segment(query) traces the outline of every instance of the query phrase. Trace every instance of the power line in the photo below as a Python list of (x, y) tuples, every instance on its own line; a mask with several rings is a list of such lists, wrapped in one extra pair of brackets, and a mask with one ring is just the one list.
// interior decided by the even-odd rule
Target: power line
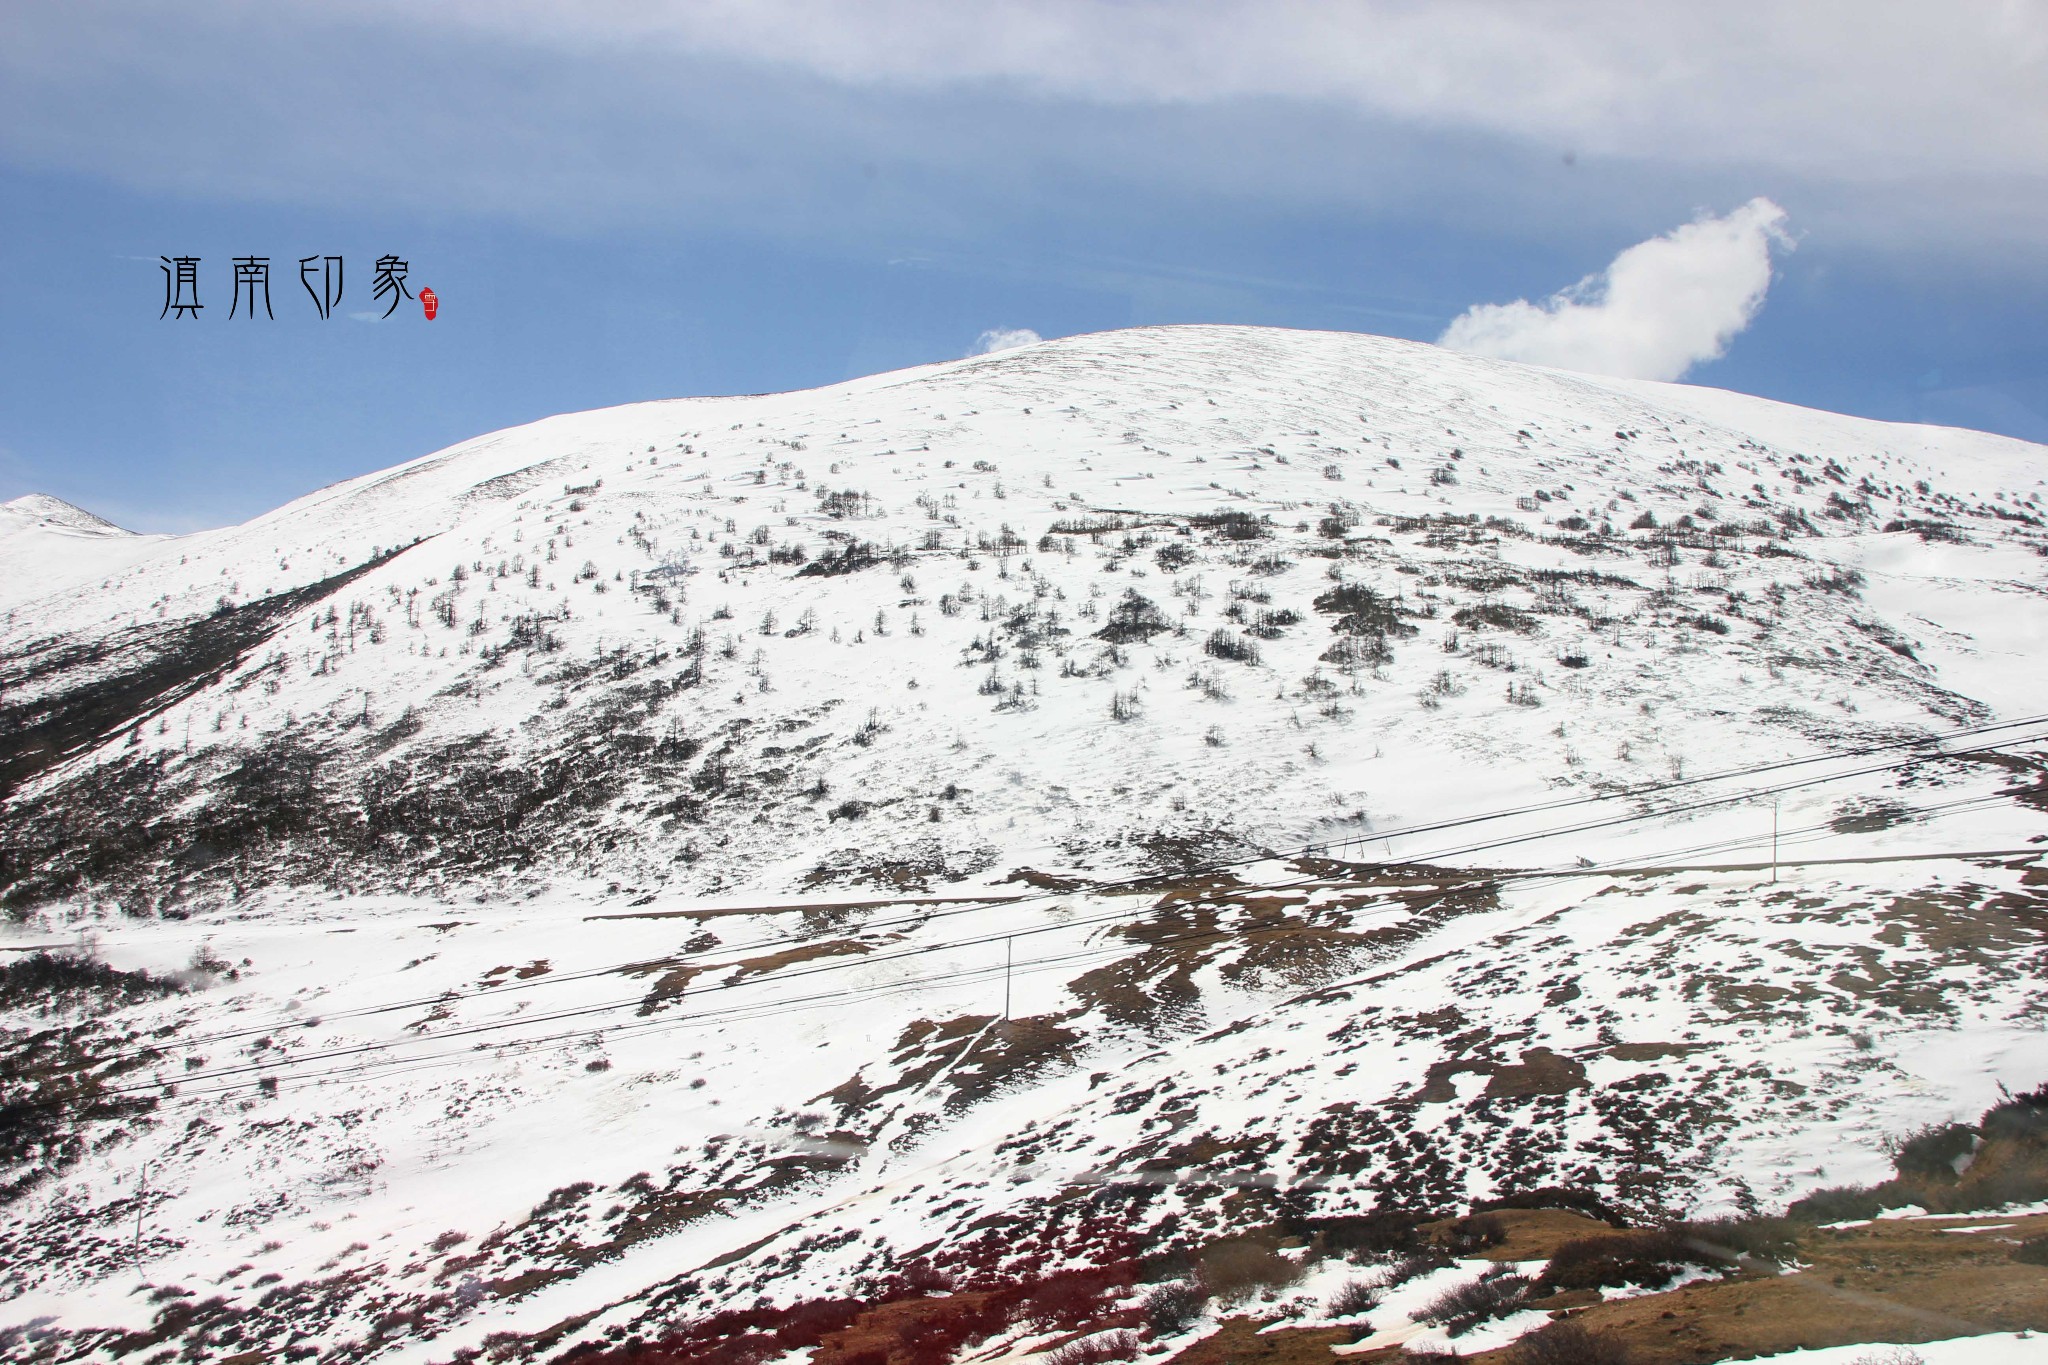
[[(718, 1008), (684, 1017), (608, 1026), (612, 1036), (765, 1017), (821, 1004), (841, 1004), (926, 986), (993, 980), (995, 967), (970, 967), (873, 987)], [(975, 947), (1018, 938), (1124, 922), (1128, 917), (1119, 911), (980, 938), (921, 945), (890, 954), (819, 963), (774, 977), (750, 977), (703, 987), (703, 992), (723, 992), (772, 982), (779, 985), (796, 978)], [(238, 1075), (268, 1075), (287, 1068), (344, 1057), (371, 1055), (430, 1041), (426, 1038), (373, 1040), (298, 1057), (256, 1061), (213, 1070), (197, 1079), (210, 1082)], [(432, 1035), (435, 1042), (603, 1014), (645, 1002), (642, 996), (547, 1014), (482, 1022)], [(1496, 885), (1562, 876), (1601, 876), (1630, 869), (1602, 865), (1560, 872), (1529, 870), (1517, 873), (1476, 873), (1439, 879), (1437, 884), (1480, 883)], [(1182, 945), (1261, 932), (1284, 934), (1319, 927), (1299, 924), (1266, 930), (1235, 925), (1164, 934), (1148, 940), (1143, 947)], [(1130, 944), (1089, 949), (1025, 963), (1027, 973), (1098, 957), (1108, 961), (1127, 954)], [(521, 1051), (586, 1036), (591, 1030), (575, 1029), (513, 1042), (506, 1047)], [(1995, 804), (2003, 798), (1974, 796), (1932, 808), (1938, 816)], [(1675, 857), (1754, 844), (1754, 837), (1690, 846), (1662, 856)], [(160, 1082), (107, 1088), (118, 1093), (137, 1093), (155, 1088)], [(1318, 883), (1321, 879), (1305, 879), (1262, 889), (1271, 890)], [(1832, 829), (1822, 823), (1790, 832), (1797, 835)], [(1189, 909), (1217, 902), (1206, 899), (1187, 903)], [(195, 1097), (240, 1087), (191, 1092)]]
[[(1172, 875), (1190, 877), (1232, 870), (1283, 857), (1330, 856), (1329, 851), (1547, 812), (1642, 798), (1722, 781), (1913, 748), (1921, 749), (2002, 731), (2048, 724), (2048, 715), (1966, 727), (1941, 736), (1918, 738), (1732, 768), (1717, 772), (1587, 796), (1569, 797), (1396, 828), (1346, 840), (1310, 842), (1286, 853), (1268, 853), (1196, 866)], [(633, 960), (465, 992), (454, 991), (321, 1014), (311, 1020), (287, 1019), (186, 1039), (180, 1046), (200, 1047), (338, 1020), (363, 1018), (487, 996), (496, 997), (638, 969), (676, 968), (715, 956), (723, 958), (807, 943), (809, 935), (783, 935), (658, 958)], [(1813, 785), (1867, 775), (1926, 760), (1953, 759), (2047, 738), (2032, 734), (1969, 749), (1926, 752), (1901, 761), (1652, 812), (1637, 812), (1565, 828), (1416, 855), (1423, 858), (1453, 857), (1724, 805)], [(998, 905), (972, 904), (869, 921), (858, 928), (866, 934), (1003, 908), (1026, 906), (1076, 895), (1110, 895), (1143, 890), (1162, 881), (1158, 873), (1102, 880), (1069, 889), (1026, 894)]]

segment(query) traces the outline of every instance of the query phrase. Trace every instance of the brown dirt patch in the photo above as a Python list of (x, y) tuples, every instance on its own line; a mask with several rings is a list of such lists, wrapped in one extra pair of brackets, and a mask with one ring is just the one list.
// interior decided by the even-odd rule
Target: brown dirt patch
[[(2013, 1262), (2009, 1252), (2018, 1241), (2048, 1232), (2048, 1216), (2013, 1218), (1986, 1217), (1931, 1220), (1882, 1220), (1859, 1228), (1803, 1231), (1797, 1257), (1808, 1268), (1787, 1275), (1749, 1274), (1574, 1310), (1572, 1315), (1588, 1327), (1621, 1339), (1639, 1365), (1697, 1365), (1806, 1348), (1877, 1343), (1914, 1343), (1987, 1332), (2048, 1331), (2048, 1268)], [(1508, 1365), (1509, 1351), (1499, 1350), (1471, 1356), (1476, 1365)], [(1350, 1357), (1359, 1363), (1400, 1361), (1397, 1349)], [(1973, 1233), (1947, 1232), (1950, 1227), (2012, 1225)], [(1489, 1254), (1502, 1259), (1517, 1244), (1511, 1242)], [(1524, 1247), (1541, 1245), (1533, 1227)]]
[(1167, 1365), (1331, 1365), (1335, 1359), (1329, 1347), (1349, 1343), (1353, 1338), (1349, 1329), (1285, 1329), (1262, 1333), (1259, 1322), (1250, 1318), (1227, 1318), (1218, 1331), (1171, 1357)]

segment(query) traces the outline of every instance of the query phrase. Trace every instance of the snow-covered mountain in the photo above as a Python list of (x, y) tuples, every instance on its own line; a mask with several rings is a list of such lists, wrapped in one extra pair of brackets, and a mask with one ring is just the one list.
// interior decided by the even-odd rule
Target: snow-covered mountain
[(224, 1354), (289, 1336), (328, 1359), (443, 1359), (460, 1347), (546, 1352), (639, 1333), (732, 1302), (831, 1294), (909, 1258), (1085, 1257), (1104, 1219), (1144, 1246), (1261, 1218), (1273, 1199), (1442, 1206), (1514, 1188), (1574, 1184), (1639, 1210), (1766, 1203), (1879, 1164), (1878, 1136), (2048, 1079), (2039, 1001), (2042, 655), (2048, 640), (2048, 450), (1979, 433), (1868, 422), (1705, 389), (1566, 374), (1365, 336), (1185, 326), (1084, 336), (793, 394), (649, 403), (534, 422), (321, 491), (242, 526), (139, 544), (134, 556), (14, 592), (0, 634), (0, 889), (26, 947), (91, 927), (117, 967), (186, 970), (187, 992), (125, 1005), (70, 1041), (103, 1067), (66, 1113), (84, 1147), (44, 1157), (4, 1210), (9, 1320), (49, 1316), (52, 1359), (143, 1332)]
[(0, 608), (7, 608), (91, 577), (116, 572), (156, 547), (163, 537), (136, 535), (86, 510), (45, 494), (28, 494), (0, 504)]

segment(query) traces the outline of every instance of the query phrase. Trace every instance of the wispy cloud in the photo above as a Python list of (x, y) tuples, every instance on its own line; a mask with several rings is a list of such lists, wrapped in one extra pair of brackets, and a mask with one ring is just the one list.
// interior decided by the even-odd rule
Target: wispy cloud
[(982, 331), (968, 355), (981, 355), (1037, 343), (1044, 339), (1035, 331), (1027, 328), (994, 328)]
[(1328, 3), (1324, 0), (1019, 0), (996, 7), (943, 0), (592, 0), (574, 7), (536, 0), (340, 0), (266, 7), (239, 0), (102, 0), (89, 20), (69, 6), (19, 6), (0, 54), (0, 157), (177, 193), (514, 217), (551, 226), (708, 222), (780, 235), (868, 234), (889, 251), (1036, 213), (1049, 222), (1109, 183), (1150, 199), (1518, 224), (1534, 234), (1640, 219), (1647, 205), (1723, 192), (1731, 177), (1767, 190), (1835, 238), (2035, 243), (2048, 200), (2048, 11), (2021, 3), (1981, 7), (1967, 23), (1916, 0), (1822, 0), (1799, 6), (1625, 6), (1601, 0)]
[(1016, 0), (1000, 6), (964, 6), (945, 0), (605, 0), (565, 8), (551, 0), (451, 0), (424, 10), (409, 0), (349, 0), (340, 10), (584, 53), (650, 49), (803, 70), (849, 85), (939, 88), (1002, 81), (1039, 96), (1113, 103), (1202, 103), (1275, 97), (1348, 106), (1379, 116), (1539, 139), (1592, 152), (1817, 167), (1853, 177), (1970, 165), (2048, 170), (2048, 101), (2039, 70), (2048, 53), (2048, 11), (2022, 3), (1975, 7), (1966, 21), (1916, 0), (1823, 0), (1805, 5), (1639, 6), (1581, 0), (1530, 6), (1518, 0), (1372, 0), (1340, 5), (1321, 0), (1126, 0)]
[(1476, 305), (1454, 320), (1439, 340), (1446, 347), (1495, 357), (1624, 377), (1675, 380), (1699, 362), (1719, 358), (1762, 306), (1771, 279), (1771, 247), (1792, 248), (1783, 208), (1761, 196), (1723, 217), (1704, 217), (1666, 234), (1627, 248), (1604, 270), (1543, 301)]

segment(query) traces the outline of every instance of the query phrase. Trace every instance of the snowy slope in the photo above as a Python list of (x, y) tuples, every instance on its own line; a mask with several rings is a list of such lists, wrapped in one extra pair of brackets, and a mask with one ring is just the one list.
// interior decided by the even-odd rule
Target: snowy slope
[[(16, 699), (37, 702), (121, 671), (125, 649), (177, 655), (179, 622), (252, 619), (224, 660), (193, 647), (205, 684), (98, 724), (99, 743), (41, 780), (115, 787), (156, 836), (118, 869), (153, 904), (206, 894), (221, 880), (179, 856), (207, 841), (243, 884), (330, 878), (342, 853), (353, 885), (493, 880), (507, 867), (653, 890), (790, 889), (847, 852), (832, 810), (859, 799), (862, 863), (1030, 864), (1046, 871), (1143, 865), (1118, 842), (1165, 832), (1262, 848), (1524, 801), (1560, 785), (1632, 784), (1797, 736), (1882, 736), (2028, 710), (2030, 659), (2048, 634), (2041, 586), (2040, 451), (2002, 438), (1887, 426), (1663, 386), (1619, 385), (1368, 337), (1180, 327), (1072, 339), (800, 394), (645, 404), (535, 423), (320, 492), (250, 524), (164, 543), (105, 588), (53, 593), (15, 612), (0, 648), (50, 666), (13, 680)], [(317, 772), (300, 866), (151, 817), (210, 791), (249, 753), (284, 753)], [(1333, 651), (1345, 613), (1313, 605), (1342, 583), (1391, 603), (1385, 661)], [(1127, 592), (1156, 607), (1131, 650), (1099, 637)], [(472, 829), (443, 793), (489, 791), (491, 830)], [(15, 896), (117, 892), (52, 876)], [(821, 559), (856, 543), (868, 568), (820, 575)], [(104, 759), (149, 772), (146, 790), (86, 769)], [(1734, 418), (1778, 424), (1761, 440)]]
[(1088, 1256), (1090, 1218), (1142, 1241), (1226, 1230), (1288, 1192), (1329, 1207), (1433, 1205), (1540, 1184), (1578, 1184), (1634, 1208), (1745, 1207), (1877, 1170), (1880, 1137), (2048, 1079), (2040, 1033), (2041, 651), (2048, 638), (2042, 448), (1975, 433), (1892, 426), (1679, 386), (1600, 380), (1357, 336), (1189, 326), (1073, 338), (800, 394), (639, 404), (506, 430), (306, 498), (243, 526), (164, 541), (88, 588), (52, 579), (0, 632), (3, 883), (19, 949), (91, 932), (116, 967), (190, 970), (194, 990), (100, 1016), (74, 1041), (155, 1110), (77, 1120), (98, 1148), (0, 1205), (6, 1324), (53, 1319), (46, 1355), (110, 1348), (123, 1327), (220, 1354), (289, 1336), (334, 1359), (446, 1359), (460, 1347), (551, 1351), (750, 1301), (837, 1292), (910, 1256)]
[(48, 495), (30, 494), (0, 504), (0, 608), (6, 608), (92, 576), (114, 572), (155, 549), (163, 537), (137, 535), (80, 508)]

